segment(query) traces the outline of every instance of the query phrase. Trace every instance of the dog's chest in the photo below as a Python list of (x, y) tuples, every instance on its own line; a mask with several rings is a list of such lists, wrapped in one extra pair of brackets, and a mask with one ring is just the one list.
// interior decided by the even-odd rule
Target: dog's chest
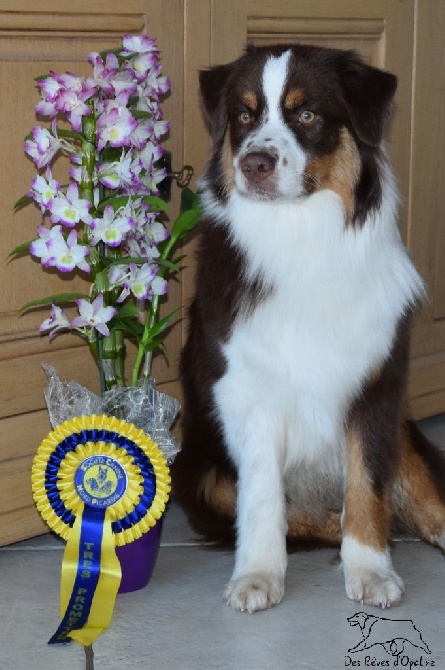
[(238, 396), (238, 401), (248, 418), (255, 402), (275, 421), (281, 423), (285, 432), (288, 455), (291, 461), (314, 458), (327, 447), (342, 444), (345, 417), (350, 404), (371, 372), (377, 369), (388, 356), (392, 346), (397, 323), (411, 299), (416, 275), (401, 245), (391, 231), (379, 241), (366, 231), (345, 232), (340, 208), (334, 196), (329, 195), (308, 207), (295, 208), (270, 204), (250, 213), (238, 208), (233, 218), (234, 239), (247, 256), (246, 276), (261, 277), (271, 292), (253, 311), (238, 317), (223, 348), (227, 363), (226, 378), (222, 385)]

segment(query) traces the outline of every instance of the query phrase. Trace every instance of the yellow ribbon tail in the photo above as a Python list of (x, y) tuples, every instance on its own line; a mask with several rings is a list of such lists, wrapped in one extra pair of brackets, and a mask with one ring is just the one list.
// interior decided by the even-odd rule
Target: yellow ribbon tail
[[(115, 551), (115, 537), (112, 531), (110, 510), (105, 510), (99, 548), (89, 534), (87, 540), (82, 539), (82, 529), (85, 522), (84, 513), (80, 513), (76, 518), (66, 545), (62, 564), (61, 587), (61, 614), (63, 620), (58, 632), (63, 635), (63, 627), (64, 621), (67, 636), (84, 646), (90, 646), (109, 626), (112, 619), (117, 594), (121, 580), (121, 567)], [(94, 581), (94, 574), (100, 570), (95, 588), (89, 587), (89, 580)], [(76, 623), (84, 618), (89, 608), (88, 618), (81, 628), (76, 628)], [(64, 641), (61, 639), (53, 641)]]

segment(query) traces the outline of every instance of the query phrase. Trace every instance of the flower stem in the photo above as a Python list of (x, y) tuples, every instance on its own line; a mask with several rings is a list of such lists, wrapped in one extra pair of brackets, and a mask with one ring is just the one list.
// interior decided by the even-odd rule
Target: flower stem
[[(146, 318), (144, 330), (141, 340), (139, 341), (137, 355), (132, 372), (131, 385), (136, 386), (138, 381), (141, 367), (145, 357), (143, 372), (143, 386), (147, 387), (151, 369), (152, 355), (152, 350), (147, 351), (147, 346), (150, 340), (150, 332), (154, 325), (156, 324), (159, 310), (159, 295), (154, 295)], [(171, 237), (159, 257), (163, 260), (168, 260), (170, 254), (177, 240)], [(163, 277), (167, 272), (167, 268), (163, 267), (158, 273), (158, 276)]]
[[(81, 179), (79, 187), (79, 194), (81, 198), (88, 200), (91, 205), (92, 210), (94, 207), (94, 179), (96, 159), (96, 119), (94, 111), (94, 101), (90, 100), (87, 104), (89, 105), (91, 112), (89, 116), (82, 116), (82, 127), (81, 158), (82, 162)], [(104, 365), (104, 346), (103, 337), (100, 333), (96, 332), (95, 337), (96, 346), (92, 346), (91, 349), (96, 358), (99, 370), (99, 374), (101, 393), (102, 394), (107, 390), (107, 386)], [(91, 256), (91, 270), (94, 280), (100, 268), (100, 263), (96, 253)], [(84, 239), (87, 244), (90, 236), (90, 229), (86, 224), (84, 227)]]

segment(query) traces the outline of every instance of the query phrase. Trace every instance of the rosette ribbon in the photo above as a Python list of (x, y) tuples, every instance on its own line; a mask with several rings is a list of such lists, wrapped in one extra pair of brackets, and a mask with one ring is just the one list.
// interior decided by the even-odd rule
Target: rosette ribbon
[(39, 512), (53, 530), (67, 541), (62, 562), (60, 602), (62, 621), (48, 644), (68, 642), (74, 640), (88, 647), (110, 624), (121, 579), (121, 567), (114, 548), (136, 540), (149, 530), (163, 514), (170, 490), (170, 475), (164, 456), (150, 437), (133, 425), (114, 417), (90, 415), (72, 419), (61, 424), (48, 434), (37, 450), (32, 469), (32, 483), (33, 495)]

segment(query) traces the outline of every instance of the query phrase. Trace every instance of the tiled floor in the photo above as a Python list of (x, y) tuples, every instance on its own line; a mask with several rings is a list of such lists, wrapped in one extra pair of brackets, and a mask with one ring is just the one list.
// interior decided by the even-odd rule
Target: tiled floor
[[(434, 668), (445, 669), (445, 560), (438, 550), (415, 541), (396, 542), (393, 555), (395, 565), (405, 582), (407, 591), (401, 606), (392, 610), (376, 610), (347, 601), (335, 549), (290, 555), (286, 596), (279, 607), (252, 615), (231, 611), (220, 599), (223, 587), (230, 576), (233, 558), (230, 552), (216, 552), (202, 546), (189, 530), (179, 509), (171, 504), (165, 518), (163, 539), (152, 581), (143, 591), (118, 596), (113, 621), (110, 627), (95, 643), (95, 670), (338, 670), (347, 667)], [(59, 575), (63, 544), (53, 537), (45, 536), (0, 550), (0, 670), (85, 670), (84, 652), (77, 644), (49, 647), (46, 643), (58, 625)], [(363, 650), (352, 650), (363, 639), (359, 626), (352, 627), (347, 619), (360, 612), (384, 618), (383, 622), (376, 622)], [(445, 418), (426, 423), (426, 432), (445, 446)], [(400, 635), (394, 632), (394, 619), (403, 619), (405, 643), (389, 644)], [(386, 642), (385, 648), (380, 644), (372, 646), (373, 642)]]

